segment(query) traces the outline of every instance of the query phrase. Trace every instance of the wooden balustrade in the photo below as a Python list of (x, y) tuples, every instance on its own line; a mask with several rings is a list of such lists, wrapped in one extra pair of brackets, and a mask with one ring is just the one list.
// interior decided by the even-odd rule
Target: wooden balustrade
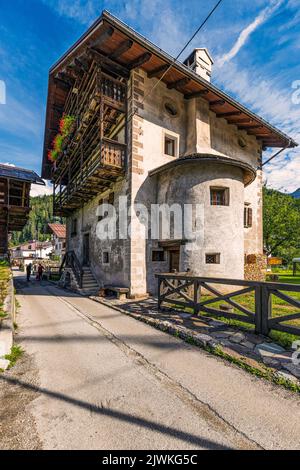
[[(256, 333), (268, 335), (271, 329), (300, 336), (300, 326), (294, 321), (300, 319), (300, 300), (286, 293), (300, 294), (300, 285), (239, 280), (214, 278), (204, 278), (180, 274), (158, 274), (158, 305), (160, 309), (163, 304), (173, 307), (192, 310), (196, 315), (200, 312), (217, 317), (224, 317), (255, 325)], [(279, 298), (283, 303), (282, 313), (276, 316), (272, 310), (272, 297)], [(252, 308), (244, 306), (237, 299), (244, 295), (252, 295)], [(225, 303), (233, 310), (229, 313), (220, 308), (219, 302)], [(285, 314), (286, 306), (291, 306), (296, 310), (290, 314)], [(231, 285), (233, 290), (228, 293), (223, 293), (224, 287), (228, 290)], [(223, 289), (216, 288), (219, 284)], [(206, 294), (202, 295), (204, 290)], [(290, 321), (294, 322), (288, 325)]]

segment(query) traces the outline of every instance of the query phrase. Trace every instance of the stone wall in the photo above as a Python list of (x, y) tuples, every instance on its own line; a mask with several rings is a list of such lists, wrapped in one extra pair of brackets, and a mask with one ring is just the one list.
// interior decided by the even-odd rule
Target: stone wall
[[(100, 242), (96, 236), (97, 217), (96, 211), (99, 201), (103, 195), (99, 195), (74, 214), (78, 221), (78, 235), (72, 239), (70, 235), (70, 220), (68, 220), (68, 249), (73, 249), (82, 260), (83, 238), (85, 232), (91, 232), (91, 266), (100, 284), (112, 284), (129, 287), (132, 296), (136, 297), (156, 289), (155, 272), (167, 271), (169, 267), (168, 252), (163, 262), (152, 262), (152, 250), (159, 247), (157, 241), (146, 241), (144, 235), (144, 224), (141, 218), (139, 204), (144, 204), (150, 209), (151, 203), (164, 202), (204, 202), (206, 209), (205, 245), (200, 248), (191, 243), (181, 246), (181, 269), (191, 268), (198, 274), (210, 276), (244, 277), (244, 254), (262, 253), (262, 176), (260, 170), (255, 181), (247, 187), (243, 186), (241, 170), (230, 166), (202, 165), (190, 167), (181, 166), (175, 171), (159, 177), (148, 177), (150, 171), (172, 161), (177, 157), (197, 152), (223, 156), (246, 162), (256, 168), (261, 165), (261, 147), (254, 137), (221, 119), (209, 110), (208, 102), (201, 98), (185, 101), (182, 94), (175, 90), (168, 90), (164, 83), (157, 84), (157, 79), (149, 79), (143, 70), (137, 69), (132, 72), (128, 88), (128, 170), (125, 178), (111, 188), (115, 195), (116, 204), (119, 195), (128, 195), (128, 204), (136, 204), (131, 217), (131, 239)], [(209, 203), (209, 188), (210, 184), (230, 187), (231, 202), (229, 207), (211, 207)], [(164, 138), (165, 134), (178, 138), (178, 155), (174, 157), (164, 154)], [(221, 265), (204, 265), (205, 250), (223, 252)], [(243, 224), (244, 201), (250, 203), (253, 210), (253, 228), (244, 229)], [(167, 113), (165, 103), (171, 103), (178, 112), (173, 116)], [(109, 265), (103, 265), (102, 258), (104, 250), (111, 253)], [(244, 141), (241, 147), (240, 137)]]

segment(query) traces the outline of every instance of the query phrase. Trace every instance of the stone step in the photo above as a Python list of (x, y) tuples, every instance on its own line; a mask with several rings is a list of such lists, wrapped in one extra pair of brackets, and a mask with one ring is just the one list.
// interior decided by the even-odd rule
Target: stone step
[(85, 286), (89, 287), (93, 287), (94, 288), (99, 287), (97, 283), (94, 281), (90, 281), (92, 282), (84, 282), (83, 281), (82, 286), (87, 287)]

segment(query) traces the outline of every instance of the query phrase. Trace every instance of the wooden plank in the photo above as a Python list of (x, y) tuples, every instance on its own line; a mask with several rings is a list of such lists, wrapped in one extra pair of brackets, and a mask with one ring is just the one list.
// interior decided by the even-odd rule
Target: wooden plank
[(125, 40), (125, 41), (121, 43), (115, 51), (111, 54), (109, 56), (111, 59), (115, 60), (121, 56), (126, 52), (131, 49), (133, 45), (133, 41), (131, 40)]
[[(272, 329), (274, 326), (274, 325), (279, 324), (283, 322), (291, 321), (296, 320), (300, 318), (300, 312), (298, 312), (293, 314), (276, 317), (269, 319), (269, 325)], [(300, 328), (299, 326), (299, 330), (300, 332)]]
[(201, 90), (198, 92), (187, 94), (185, 94), (184, 98), (188, 100), (205, 96), (206, 95), (209, 93), (209, 90)]
[(60, 78), (54, 78), (53, 80), (56, 86), (65, 91), (69, 91), (71, 85), (64, 80), (63, 80)]
[(218, 317), (224, 317), (237, 320), (251, 324), (254, 324), (254, 316), (252, 317), (231, 313), (226, 313), (228, 312), (218, 310), (213, 308), (209, 308), (198, 305), (198, 310), (207, 313), (211, 314)]
[(271, 289), (270, 291), (272, 294), (285, 301), (289, 304), (297, 308), (300, 308), (300, 301), (298, 301), (295, 299), (287, 295), (280, 292), (276, 289)]
[(145, 52), (133, 61), (128, 65), (129, 69), (132, 70), (141, 66), (147, 62), (152, 58), (152, 54), (148, 52)]
[(182, 87), (188, 84), (191, 80), (190, 78), (186, 77), (183, 78), (178, 80), (177, 80), (174, 82), (169, 83), (167, 86), (168, 89), (177, 89)]
[(210, 106), (222, 106), (226, 104), (225, 100), (221, 99), (217, 99), (219, 100), (214, 100), (209, 102)]
[[(250, 317), (254, 317), (255, 314), (241, 305), (236, 302), (232, 301), (230, 298), (230, 296), (238, 295), (242, 295), (239, 293), (244, 291), (239, 291), (236, 293), (231, 293), (226, 295), (222, 295), (219, 291), (210, 286), (206, 283), (201, 283), (200, 281), (200, 285), (211, 292), (217, 296), (217, 298), (213, 300), (216, 302), (224, 300), (226, 300), (230, 305), (239, 310), (245, 314)], [(249, 290), (248, 289), (252, 290), (251, 286), (250, 288), (244, 290), (249, 292)]]
[(238, 116), (242, 115), (242, 112), (240, 111), (230, 111), (232, 112), (217, 113), (216, 117), (217, 116), (219, 118), (225, 118), (234, 116)]
[(112, 37), (114, 33), (114, 28), (110, 26), (107, 30), (102, 31), (97, 37), (95, 40), (89, 43), (89, 47), (98, 47), (102, 44), (106, 42), (107, 40), (108, 39)]
[(125, 67), (117, 62), (111, 59), (107, 56), (101, 52), (95, 49), (91, 48), (87, 48), (87, 55), (91, 57), (100, 65), (107, 64), (116, 74), (120, 74), (126, 78), (130, 77), (129, 76), (129, 69)]
[(166, 64), (163, 65), (158, 67), (149, 72), (148, 73), (148, 78), (153, 78), (159, 76), (165, 72), (170, 68), (170, 65)]

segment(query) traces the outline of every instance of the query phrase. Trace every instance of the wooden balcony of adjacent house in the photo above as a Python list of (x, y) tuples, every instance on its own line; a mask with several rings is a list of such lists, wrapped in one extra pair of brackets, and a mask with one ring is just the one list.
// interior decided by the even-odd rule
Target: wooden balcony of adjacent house
[(64, 114), (77, 117), (73, 132), (64, 144), (63, 150), (53, 167), (52, 179), (54, 187), (54, 210), (57, 215), (66, 215), (109, 187), (120, 178), (124, 177), (127, 150), (126, 139), (126, 128), (127, 86), (124, 82), (105, 73), (93, 62), (90, 67), (88, 73), (74, 84), (70, 90), (64, 106)]
[(27, 221), (30, 210), (30, 200), (29, 196), (30, 190), (30, 183), (14, 180), (4, 178), (0, 178), (0, 225), (5, 226), (8, 232), (22, 230)]

